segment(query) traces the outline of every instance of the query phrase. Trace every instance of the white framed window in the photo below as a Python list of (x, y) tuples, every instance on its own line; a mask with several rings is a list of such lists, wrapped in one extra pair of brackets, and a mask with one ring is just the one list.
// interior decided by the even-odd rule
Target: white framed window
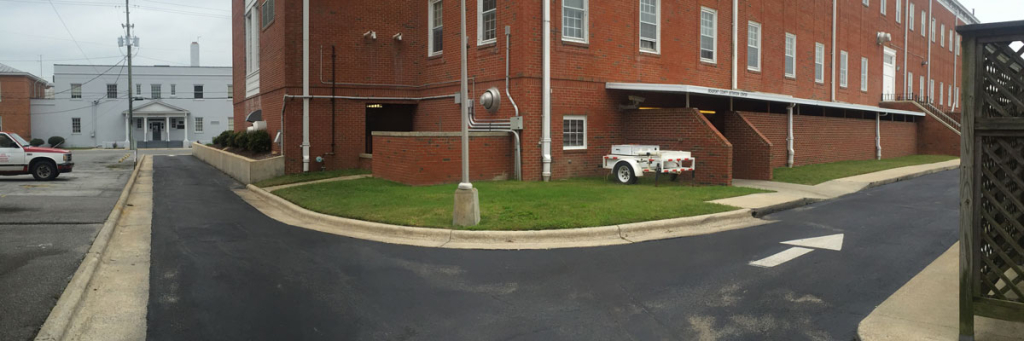
[(142, 96), (142, 84), (136, 84), (136, 88), (135, 93), (136, 96)]
[(141, 129), (142, 128), (144, 119), (142, 118), (136, 118), (136, 127), (137, 129)]
[(924, 95), (926, 94), (925, 87), (925, 79), (923, 75), (919, 77), (919, 95)]
[(930, 22), (930, 38), (933, 43), (936, 41), (936, 22), (934, 18), (932, 18)]
[(162, 85), (160, 84), (151, 84), (151, 92), (152, 96), (150, 96), (154, 99), (160, 99), (162, 94), (161, 95)]
[(862, 4), (865, 6), (870, 6), (869, 0), (862, 0)]
[(861, 91), (866, 92), (868, 91), (868, 60), (866, 57), (862, 57), (861, 62)]
[(203, 99), (204, 97), (204, 86), (202, 85), (194, 85), (194, 99)]
[(748, 70), (756, 71), (760, 71), (761, 67), (761, 24), (751, 21), (748, 22), (747, 65)]
[(786, 33), (785, 48), (785, 62), (784, 60), (785, 75), (786, 77), (795, 78), (796, 76), (795, 66), (796, 50), (796, 36), (790, 33)]
[(960, 92), (961, 92), (959, 88), (958, 87), (954, 87), (955, 91), (955, 96), (956, 96), (953, 104), (953, 108), (957, 108), (959, 106)]
[(428, 21), (430, 29), (428, 40), (428, 56), (440, 55), (443, 51), (443, 4), (442, 0), (432, 0), (428, 2)]
[(588, 43), (588, 6), (589, 0), (563, 0), (562, 17), (563, 15), (562, 36), (562, 40), (584, 43)]
[(645, 52), (656, 53), (660, 53), (660, 0), (640, 0), (640, 42), (640, 51)]
[(232, 99), (233, 97), (233, 84), (228, 84), (227, 87), (227, 98)]
[(262, 5), (261, 9), (262, 15), (262, 23), (261, 27), (264, 28), (268, 27), (274, 20), (275, 16), (275, 0), (265, 0)]
[(706, 7), (702, 7), (700, 21), (701, 25), (700, 40), (700, 60), (705, 62), (716, 63), (717, 57), (717, 11)]
[(840, 51), (840, 87), (845, 89), (848, 85), (848, 53), (845, 51)]
[(954, 36), (954, 34), (952, 30), (950, 30), (949, 33), (949, 42), (948, 47), (950, 52), (953, 52)]
[(941, 106), (944, 103), (943, 98), (944, 90), (944, 86), (942, 82), (940, 82), (939, 85), (939, 98), (938, 102)]
[(578, 150), (587, 148), (587, 131), (586, 126), (587, 120), (587, 116), (583, 115), (565, 115), (563, 118), (563, 150)]
[[(880, 12), (882, 15), (886, 15), (887, 14), (886, 9), (887, 5), (887, 1), (885, 0), (881, 0), (879, 1), (880, 5)], [(897, 2), (900, 0), (896, 0)]]
[(478, 16), (477, 21), (478, 30), (477, 34), (478, 38), (478, 45), (490, 44), (496, 42), (497, 27), (496, 22), (496, 4), (497, 0), (478, 0)]
[(929, 79), (928, 84), (929, 82), (929, 86), (928, 95), (929, 99), (928, 101), (929, 103), (933, 103), (935, 102), (934, 98), (935, 92), (935, 83), (933, 79)]
[(914, 3), (909, 3), (908, 8), (908, 20), (907, 24), (910, 31), (914, 31), (915, 29), (915, 7)]
[(73, 117), (72, 120), (72, 134), (80, 134), (81, 132), (81, 119), (77, 117)]
[(227, 130), (234, 130), (234, 118), (232, 117), (228, 117), (227, 120)]
[(259, 70), (259, 39), (261, 26), (259, 22), (256, 5), (248, 8), (245, 17), (245, 21), (246, 75), (256, 74)]
[(71, 84), (71, 98), (74, 99), (81, 99), (82, 97), (82, 84)]
[(203, 133), (203, 117), (194, 117), (194, 127), (195, 133)]
[(176, 97), (176, 84), (171, 84), (170, 87), (170, 94), (172, 98)]
[(921, 11), (920, 22), (920, 33), (922, 37), (926, 37), (926, 22), (927, 24), (926, 14), (924, 10)]
[(818, 83), (824, 83), (824, 58), (825, 46), (820, 43), (815, 43), (815, 81)]
[(958, 33), (956, 36), (956, 41), (955, 54), (958, 56), (960, 56), (961, 52), (961, 42), (962, 38), (961, 38)]
[(945, 47), (945, 31), (946, 33), (945, 25), (943, 24), (941, 24), (940, 31), (940, 45), (941, 47)]
[(902, 12), (901, 1), (903, 0), (896, 0), (895, 3), (895, 16), (897, 24), (902, 22), (901, 15), (902, 17)]
[(948, 87), (947, 106), (952, 107), (953, 103), (953, 86), (951, 85)]
[(118, 97), (117, 84), (107, 84), (107, 98), (116, 98)]
[(912, 83), (913, 78), (913, 74), (912, 72), (908, 72), (907, 83), (906, 81), (907, 91), (908, 97), (913, 97), (913, 92), (914, 94)]

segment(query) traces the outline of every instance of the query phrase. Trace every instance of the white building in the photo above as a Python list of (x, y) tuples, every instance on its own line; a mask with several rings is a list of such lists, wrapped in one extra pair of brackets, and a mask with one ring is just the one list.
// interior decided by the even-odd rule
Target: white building
[[(66, 138), (65, 147), (88, 147), (121, 148), (127, 145), (129, 128), (140, 148), (188, 147), (191, 142), (207, 143), (224, 130), (233, 130), (231, 67), (143, 66), (133, 66), (133, 84), (128, 84), (126, 67), (106, 65), (54, 65), (54, 95), (48, 99), (33, 99), (31, 104), (32, 136), (45, 140), (52, 136), (60, 136)], [(135, 122), (128, 122), (128, 86), (133, 86)]]

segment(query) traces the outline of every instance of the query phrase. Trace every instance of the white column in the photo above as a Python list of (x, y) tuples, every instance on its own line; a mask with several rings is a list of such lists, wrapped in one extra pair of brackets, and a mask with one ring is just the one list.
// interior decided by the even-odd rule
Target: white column
[(184, 119), (184, 126), (185, 130), (183, 143), (186, 148), (190, 143), (188, 138), (189, 128), (189, 122), (188, 115), (186, 114), (183, 119)]
[(165, 137), (165, 141), (169, 142), (170, 140), (169, 132), (170, 130), (170, 124), (169, 117), (165, 117), (165, 125), (164, 129)]
[(148, 142), (148, 117), (144, 117), (143, 131), (144, 133), (144, 142)]
[(131, 144), (130, 137), (130, 123), (131, 123), (127, 114), (125, 116), (125, 147), (130, 148), (130, 142)]

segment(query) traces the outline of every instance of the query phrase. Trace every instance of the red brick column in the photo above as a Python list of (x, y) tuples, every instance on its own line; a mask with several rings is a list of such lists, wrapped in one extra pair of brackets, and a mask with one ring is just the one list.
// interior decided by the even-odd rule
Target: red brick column
[(730, 185), (733, 174), (733, 146), (697, 109), (688, 108), (684, 109), (635, 110), (623, 114), (623, 133), (626, 143), (658, 145), (664, 150), (675, 150), (690, 151), (697, 160), (697, 167), (696, 179), (699, 183), (723, 185)]
[(733, 174), (735, 178), (765, 180), (771, 180), (773, 175), (772, 158), (773, 144), (755, 127), (739, 113), (725, 113), (725, 135), (733, 146)]

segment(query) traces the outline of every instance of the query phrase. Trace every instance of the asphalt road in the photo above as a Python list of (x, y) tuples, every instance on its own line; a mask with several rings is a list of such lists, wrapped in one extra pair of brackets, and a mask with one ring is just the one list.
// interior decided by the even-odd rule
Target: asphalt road
[[(0, 340), (29, 340), (33, 338), (73, 275), (116, 202), (131, 172), (131, 160), (119, 163), (119, 159), (128, 152), (122, 150), (72, 151), (76, 165), (73, 172), (61, 174), (56, 180), (47, 182), (35, 181), (31, 175), (9, 176), (0, 177)], [(189, 153), (189, 150), (179, 150), (174, 153)], [(165, 151), (151, 151), (158, 154)]]
[[(768, 216), (777, 223), (709, 235), (599, 248), (515, 251), (451, 250), (384, 244), (331, 235), (289, 226), (266, 217), (230, 191), (242, 186), (197, 159), (185, 157), (155, 157), (153, 224), (148, 336), (152, 340), (611, 340), (853, 340), (857, 325), (876, 306), (955, 242), (957, 225), (957, 171), (950, 171), (871, 189), (842, 198)], [(770, 269), (747, 264), (790, 248), (779, 241), (838, 234), (846, 237), (841, 251), (817, 250)]]

